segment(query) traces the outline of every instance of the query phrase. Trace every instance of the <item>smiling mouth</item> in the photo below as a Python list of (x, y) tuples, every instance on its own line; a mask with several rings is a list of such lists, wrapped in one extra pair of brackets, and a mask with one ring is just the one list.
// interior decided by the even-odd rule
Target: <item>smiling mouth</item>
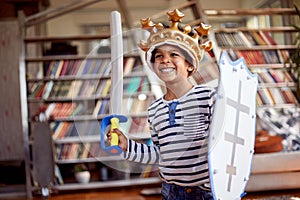
[(161, 72), (166, 73), (174, 71), (176, 69), (169, 67), (171, 68), (164, 68), (160, 69)]

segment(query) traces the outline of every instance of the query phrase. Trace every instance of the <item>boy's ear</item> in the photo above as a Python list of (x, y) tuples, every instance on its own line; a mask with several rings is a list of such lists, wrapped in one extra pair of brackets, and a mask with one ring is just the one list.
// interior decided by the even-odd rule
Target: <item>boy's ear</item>
[(194, 70), (194, 66), (193, 65), (189, 65), (188, 67), (188, 71), (191, 72)]

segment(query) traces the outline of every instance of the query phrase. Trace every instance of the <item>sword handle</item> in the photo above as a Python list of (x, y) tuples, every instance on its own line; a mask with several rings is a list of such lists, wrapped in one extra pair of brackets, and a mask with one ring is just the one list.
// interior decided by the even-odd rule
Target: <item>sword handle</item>
[[(122, 150), (120, 146), (118, 146), (118, 141), (119, 139), (117, 133), (113, 133), (113, 131), (112, 130), (119, 127), (119, 123), (122, 123), (127, 122), (127, 117), (122, 115), (109, 115), (111, 116), (107, 116), (102, 119), (100, 129), (100, 145), (103, 150), (110, 155), (118, 155), (122, 153)], [(109, 145), (108, 146), (105, 144), (105, 140), (106, 130), (108, 126), (110, 126), (111, 136), (111, 141)]]
[(110, 144), (111, 146), (118, 145), (119, 142), (118, 141), (119, 139), (117, 133), (116, 133), (113, 131), (114, 129), (119, 127), (119, 119), (115, 117), (114, 117), (110, 119), (111, 125), (110, 129), (111, 139)]

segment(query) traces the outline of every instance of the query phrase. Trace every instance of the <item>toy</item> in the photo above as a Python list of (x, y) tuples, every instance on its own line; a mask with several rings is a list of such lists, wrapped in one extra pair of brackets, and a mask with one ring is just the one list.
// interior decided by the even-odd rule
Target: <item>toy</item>
[(112, 115), (106, 117), (102, 119), (100, 131), (100, 144), (102, 149), (111, 155), (118, 155), (122, 153), (122, 149), (118, 145), (118, 134), (111, 132), (111, 138), (110, 146), (105, 146), (105, 136), (107, 127), (110, 125), (111, 131), (114, 129), (119, 127), (119, 122), (123, 123), (127, 121), (127, 118), (121, 114), (122, 108), (121, 109), (122, 104), (123, 92), (123, 49), (122, 32), (120, 12), (114, 11), (111, 14), (111, 64), (112, 72), (111, 70), (112, 77), (112, 81), (110, 99), (110, 111)]

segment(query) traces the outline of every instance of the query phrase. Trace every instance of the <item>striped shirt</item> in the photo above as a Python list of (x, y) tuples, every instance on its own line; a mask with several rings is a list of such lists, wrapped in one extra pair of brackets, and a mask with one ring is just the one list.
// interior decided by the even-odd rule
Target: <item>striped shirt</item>
[(148, 109), (149, 115), (148, 121), (150, 126), (151, 136), (153, 143), (152, 147), (145, 144), (139, 143), (132, 140), (128, 139), (128, 146), (127, 151), (124, 155), (127, 160), (149, 164), (159, 164), (160, 172), (160, 176), (162, 180), (168, 183), (172, 183), (183, 186), (199, 186), (209, 182), (209, 176), (207, 156), (208, 150), (208, 131), (213, 111), (213, 107), (215, 98), (215, 90), (203, 85), (199, 85), (193, 87), (189, 92), (180, 98), (172, 101), (167, 101), (162, 98), (158, 99), (152, 103)]

